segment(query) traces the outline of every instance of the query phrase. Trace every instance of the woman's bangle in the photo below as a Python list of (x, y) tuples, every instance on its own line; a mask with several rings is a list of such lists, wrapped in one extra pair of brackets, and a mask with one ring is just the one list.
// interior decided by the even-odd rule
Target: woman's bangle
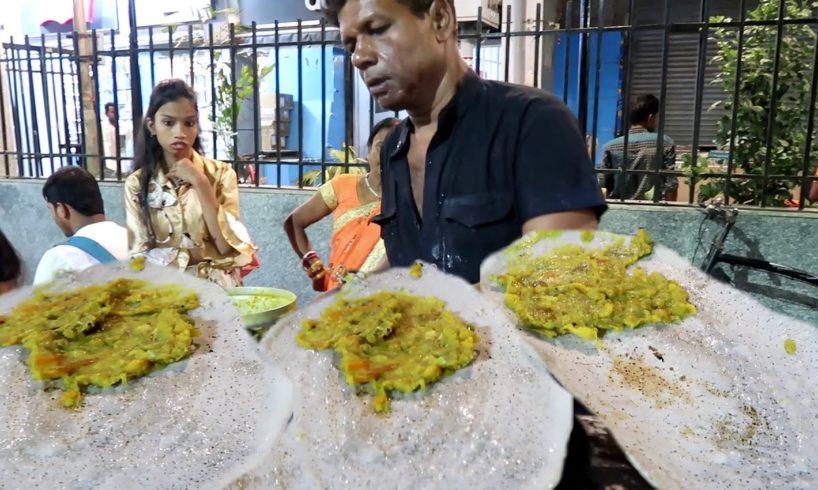
[(319, 259), (317, 252), (313, 251), (309, 251), (303, 255), (302, 260), (302, 267), (306, 269), (309, 268), (310, 264), (314, 261)]

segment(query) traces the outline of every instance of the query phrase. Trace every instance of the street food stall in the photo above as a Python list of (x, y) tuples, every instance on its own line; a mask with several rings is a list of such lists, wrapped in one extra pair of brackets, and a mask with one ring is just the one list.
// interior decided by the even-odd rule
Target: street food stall
[(577, 401), (610, 433), (627, 458), (609, 479), (657, 488), (809, 488), (818, 481), (818, 396), (810, 380), (818, 365), (818, 332), (814, 327), (768, 310), (748, 296), (710, 278), (641, 231), (632, 237), (600, 232), (543, 232), (529, 235), (483, 262), (479, 288), (422, 264), (349, 280), (341, 290), (299, 305), (286, 291), (264, 288), (226, 291), (177, 271), (129, 264), (96, 267), (61, 279), (41, 291), (21, 290), (0, 298), (0, 388), (5, 402), (0, 409), (0, 486), (72, 488), (555, 488), (574, 472)]

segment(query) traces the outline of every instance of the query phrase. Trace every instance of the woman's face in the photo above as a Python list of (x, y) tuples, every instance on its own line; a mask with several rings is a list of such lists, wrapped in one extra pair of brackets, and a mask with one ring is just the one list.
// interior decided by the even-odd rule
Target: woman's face
[(370, 167), (370, 171), (374, 174), (380, 174), (380, 156), (384, 141), (389, 132), (393, 128), (389, 127), (380, 130), (373, 139), (372, 144), (368, 151), (367, 161)]
[(171, 157), (175, 160), (191, 157), (194, 142), (199, 135), (198, 114), (196, 107), (192, 101), (183, 98), (178, 100), (166, 103), (159, 108), (153, 118), (147, 121), (148, 127), (152, 134), (155, 135), (160, 145), (163, 149), (166, 157)]

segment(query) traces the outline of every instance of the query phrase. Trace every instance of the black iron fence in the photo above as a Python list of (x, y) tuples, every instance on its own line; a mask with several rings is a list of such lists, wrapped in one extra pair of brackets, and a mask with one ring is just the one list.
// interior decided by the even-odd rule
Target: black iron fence
[[(795, 0), (570, 0), (537, 5), (523, 16), (509, 9), (480, 9), (461, 23), (461, 50), (476, 72), (486, 78), (529, 84), (560, 95), (577, 115), (602, 183), (646, 179), (637, 195), (618, 195), (619, 200), (659, 202), (668, 198), (685, 205), (709, 199), (759, 206), (806, 207), (818, 157), (815, 142), (816, 93), (818, 89), (818, 20), (811, 2)], [(11, 40), (3, 46), (2, 66), (4, 91), (0, 91), (0, 166), (7, 176), (40, 178), (65, 165), (84, 165), (105, 180), (121, 180), (129, 171), (150, 87), (163, 78), (183, 78), (198, 92), (205, 155), (234, 164), (243, 185), (269, 187), (315, 186), (335, 173), (363, 169), (367, 130), (380, 118), (395, 115), (381, 108), (365, 91), (340, 45), (337, 30), (320, 22), (241, 26), (212, 21), (176, 26), (140, 28), (126, 36), (113, 31), (46, 35)], [(660, 99), (660, 113), (652, 145), (644, 145), (644, 137), (629, 131), (633, 98), (650, 93)], [(610, 158), (607, 143), (619, 137), (613, 144), (625, 158)], [(680, 183), (675, 196), (665, 192), (668, 181)], [(116, 108), (112, 123), (105, 117), (106, 103)], [(639, 151), (646, 166), (631, 167)]]

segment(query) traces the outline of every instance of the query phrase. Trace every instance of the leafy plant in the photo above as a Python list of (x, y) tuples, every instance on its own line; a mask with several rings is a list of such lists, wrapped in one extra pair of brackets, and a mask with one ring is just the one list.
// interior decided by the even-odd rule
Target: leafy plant
[[(214, 53), (214, 63), (212, 67), (216, 81), (215, 94), (215, 113), (210, 115), (214, 128), (229, 156), (233, 159), (237, 158), (234, 142), (234, 137), (237, 133), (233, 118), (237, 118), (241, 105), (252, 97), (254, 90), (254, 78), (252, 68), (246, 64), (242, 65), (235, 77), (235, 83), (231, 82), (230, 75), (232, 71), (230, 64), (222, 58), (221, 53)], [(256, 76), (259, 81), (266, 77), (274, 67), (269, 65), (261, 68)], [(235, 101), (232, 95), (235, 89)]]
[[(331, 160), (339, 162), (344, 162), (348, 160), (349, 163), (358, 165), (367, 163), (367, 161), (358, 157), (355, 149), (345, 144), (343, 149), (328, 148), (328, 153)], [(347, 165), (333, 165), (325, 167), (323, 182), (327, 182), (336, 176), (344, 173), (357, 174), (364, 174), (368, 172), (367, 167), (356, 166), (347, 168)], [(313, 170), (304, 173), (300, 183), (301, 187), (316, 187), (322, 182), (321, 178), (322, 170)]]
[[(768, 175), (799, 175), (802, 169), (807, 137), (806, 126), (812, 78), (812, 65), (804, 61), (812, 59), (816, 33), (810, 25), (786, 25), (783, 31), (780, 55), (778, 84), (773, 94), (773, 84), (776, 43), (776, 26), (747, 26), (745, 30), (742, 58), (742, 75), (738, 85), (738, 97), (734, 97), (738, 60), (738, 38), (736, 29), (713, 28), (713, 37), (719, 51), (710, 61), (722, 67), (714, 82), (723, 88), (725, 99), (713, 105), (710, 109), (724, 108), (725, 114), (719, 122), (716, 141), (722, 149), (728, 149), (734, 139), (733, 160), (737, 174), (763, 175), (767, 152), (768, 123), (771, 119), (773, 102), (776, 108), (773, 122)], [(746, 204), (762, 204), (762, 196), (766, 195), (764, 206), (782, 205), (790, 198), (797, 181), (780, 181), (773, 179), (752, 178), (731, 180), (729, 195), (736, 202)], [(796, 19), (812, 18), (818, 2), (799, 0), (780, 0), (785, 2), (785, 17)], [(749, 21), (774, 21), (778, 19), (779, 0), (761, 0), (756, 8), (746, 14)], [(708, 199), (724, 193), (726, 182), (725, 178), (712, 178), (700, 188), (701, 198)], [(732, 22), (728, 17), (712, 17), (711, 23)], [(736, 132), (732, 134), (734, 101), (738, 101), (735, 111)], [(699, 162), (694, 166), (688, 166), (693, 171), (701, 171)]]
[[(230, 57), (225, 57), (223, 51), (214, 51), (212, 64), (208, 63), (200, 66), (213, 73), (215, 88), (215, 113), (209, 116), (218, 137), (229, 158), (234, 160), (237, 158), (234, 138), (237, 134), (234, 119), (238, 117), (241, 105), (252, 97), (254, 90), (254, 76), (250, 49), (231, 48), (230, 55), (236, 58), (234, 62), (239, 71), (235, 75), (235, 80), (231, 80), (232, 69)], [(249, 31), (249, 27), (235, 23), (238, 18), (238, 12), (231, 8), (217, 10), (210, 7), (197, 10), (198, 21), (191, 37), (184, 35), (177, 38), (175, 45), (179, 47), (185, 44), (202, 45), (209, 41), (208, 24), (221, 15), (226, 16), (233, 25), (234, 35)], [(213, 41), (215, 46), (230, 46), (229, 27), (214, 28)], [(258, 82), (264, 79), (274, 68), (273, 63), (259, 68), (257, 75)], [(177, 26), (168, 26), (168, 29), (172, 34)], [(239, 39), (234, 36), (232, 40), (238, 43)], [(235, 101), (233, 95), (235, 89)]]

